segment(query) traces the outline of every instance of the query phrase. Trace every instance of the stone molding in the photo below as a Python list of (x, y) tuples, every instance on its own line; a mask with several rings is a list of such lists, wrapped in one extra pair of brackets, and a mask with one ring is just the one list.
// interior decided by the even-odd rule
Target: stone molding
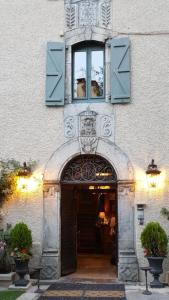
[(119, 180), (118, 183), (118, 193), (124, 194), (128, 193), (127, 194), (135, 192), (135, 181), (131, 181)]
[(60, 190), (60, 184), (56, 181), (44, 181), (43, 183), (43, 187), (44, 197), (55, 197), (57, 192), (61, 191)]
[[(118, 180), (133, 180), (134, 176), (133, 168), (129, 159), (125, 153), (113, 142), (107, 139), (99, 138), (98, 141), (97, 150), (95, 153), (107, 159), (114, 168), (116, 172)], [(76, 156), (81, 154), (80, 149), (78, 137), (67, 141), (58, 148), (53, 154), (47, 164), (45, 168), (44, 175), (44, 180), (55, 180), (59, 182), (61, 177), (62, 171), (67, 163), (69, 161)]]

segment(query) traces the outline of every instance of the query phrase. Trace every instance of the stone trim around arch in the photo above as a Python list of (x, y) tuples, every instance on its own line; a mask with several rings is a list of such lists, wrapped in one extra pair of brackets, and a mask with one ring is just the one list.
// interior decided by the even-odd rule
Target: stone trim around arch
[[(108, 160), (115, 170), (117, 175), (118, 201), (118, 250), (119, 254), (118, 271), (118, 279), (124, 281), (138, 281), (138, 267), (137, 258), (135, 253), (134, 222), (134, 175), (132, 166), (126, 154), (118, 147), (113, 143), (105, 139), (99, 138), (96, 155), (101, 156)], [(53, 153), (46, 166), (44, 176), (44, 193), (43, 230), (44, 234), (43, 239), (43, 246), (42, 263), (43, 267), (42, 274), (42, 279), (58, 279), (61, 275), (61, 257), (60, 253), (61, 249), (60, 235), (61, 233), (60, 226), (61, 222), (60, 217), (60, 203), (61, 199), (60, 180), (62, 172), (67, 163), (73, 158), (80, 155), (80, 151), (78, 139), (76, 139), (65, 143)]]
[[(104, 158), (112, 165), (116, 172), (117, 176), (117, 180), (125, 180), (134, 181), (134, 173), (132, 165), (128, 157), (117, 145), (110, 141), (103, 138), (99, 138), (98, 141), (97, 150), (95, 154), (100, 156)], [(68, 161), (81, 154), (78, 138), (67, 142), (61, 145), (52, 155), (46, 165), (44, 173), (44, 181), (49, 181), (54, 180), (60, 183), (61, 174), (64, 168)]]

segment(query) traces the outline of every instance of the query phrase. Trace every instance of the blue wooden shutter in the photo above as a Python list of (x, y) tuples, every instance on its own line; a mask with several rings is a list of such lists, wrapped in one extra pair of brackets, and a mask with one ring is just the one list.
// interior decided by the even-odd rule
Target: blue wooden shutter
[(46, 105), (51, 106), (57, 106), (64, 105), (64, 97), (65, 69), (65, 44), (61, 42), (51, 42), (47, 43), (47, 56), (46, 77)]
[(126, 103), (130, 102), (130, 50), (130, 44), (129, 40), (126, 36), (125, 38), (116, 38), (112, 39), (111, 46), (111, 103)]

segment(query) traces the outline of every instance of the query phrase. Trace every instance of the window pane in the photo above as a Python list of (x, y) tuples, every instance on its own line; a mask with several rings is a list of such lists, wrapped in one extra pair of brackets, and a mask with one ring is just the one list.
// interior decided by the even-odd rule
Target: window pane
[(96, 97), (103, 96), (104, 84), (104, 76), (103, 59), (103, 51), (92, 51), (91, 58), (91, 97)]
[(75, 52), (74, 61), (74, 98), (85, 98), (86, 96), (86, 52)]

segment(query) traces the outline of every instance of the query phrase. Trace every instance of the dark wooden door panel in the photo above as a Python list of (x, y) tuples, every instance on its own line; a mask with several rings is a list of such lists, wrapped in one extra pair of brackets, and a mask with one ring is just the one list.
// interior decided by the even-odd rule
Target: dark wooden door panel
[(71, 274), (69, 273), (75, 272), (77, 263), (76, 260), (76, 254), (77, 250), (76, 241), (76, 230), (77, 232), (76, 225), (76, 203), (75, 203), (73, 187), (68, 187), (64, 186), (62, 187), (61, 200), (61, 274), (64, 275)]

